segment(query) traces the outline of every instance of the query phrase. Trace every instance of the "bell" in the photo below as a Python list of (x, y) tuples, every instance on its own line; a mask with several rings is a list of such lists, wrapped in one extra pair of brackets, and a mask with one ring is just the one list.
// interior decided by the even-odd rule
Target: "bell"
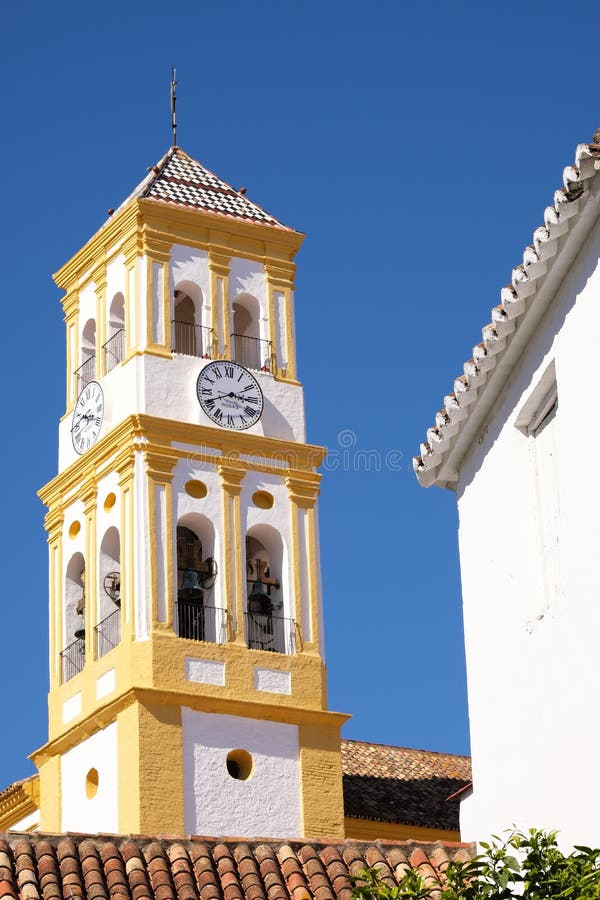
[(189, 601), (202, 602), (204, 594), (201, 585), (197, 571), (192, 569), (188, 569), (184, 571), (182, 584), (178, 592), (178, 598)]
[(260, 581), (256, 581), (253, 586), (248, 598), (248, 612), (258, 614), (269, 615), (272, 610), (271, 600), (269, 595), (267, 585)]
[(83, 597), (78, 603), (76, 607), (76, 613), (81, 616), (81, 625), (74, 630), (74, 636), (76, 640), (85, 640), (85, 601)]

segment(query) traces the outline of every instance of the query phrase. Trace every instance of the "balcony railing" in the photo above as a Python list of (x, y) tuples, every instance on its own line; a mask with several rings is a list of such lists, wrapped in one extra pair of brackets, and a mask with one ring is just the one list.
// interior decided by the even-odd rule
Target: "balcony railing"
[(211, 358), (213, 329), (176, 320), (171, 320), (172, 334), (172, 351), (186, 355), (207, 358)]
[(227, 640), (226, 619), (226, 610), (221, 608), (206, 606), (196, 601), (179, 599), (177, 603), (178, 613), (178, 631), (179, 637), (194, 640), (215, 643), (223, 643)]
[(246, 613), (247, 642), (250, 649), (257, 649), (287, 654), (291, 655), (295, 653), (295, 620), (269, 614), (255, 613)]
[(125, 347), (125, 333), (124, 329), (119, 329), (103, 344), (102, 348), (104, 355), (104, 362), (105, 372), (108, 373), (123, 360)]
[(268, 371), (272, 371), (272, 358), (271, 341), (234, 333), (231, 334), (231, 347), (232, 359), (249, 369)]
[(96, 374), (96, 357), (95, 354), (87, 359), (74, 373), (75, 385), (75, 393), (77, 397), (85, 386), (91, 381), (95, 380)]
[(80, 672), (81, 672), (85, 664), (85, 642), (84, 638), (78, 638), (70, 644), (60, 653), (61, 661), (61, 675), (62, 683), (67, 682)]
[(121, 609), (115, 609), (97, 625), (94, 629), (96, 636), (97, 654), (98, 658), (102, 657), (119, 644), (121, 639)]

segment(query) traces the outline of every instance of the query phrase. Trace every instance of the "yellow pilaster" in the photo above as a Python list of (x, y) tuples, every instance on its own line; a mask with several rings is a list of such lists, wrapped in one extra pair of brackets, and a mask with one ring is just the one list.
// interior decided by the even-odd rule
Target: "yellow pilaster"
[(121, 580), (122, 641), (133, 638), (134, 630), (135, 549), (133, 535), (134, 509), (134, 475), (135, 457), (133, 449), (123, 457), (114, 466), (119, 475), (121, 520), (120, 525), (121, 553), (121, 564), (120, 568)]
[(62, 506), (57, 505), (50, 510), (45, 518), (45, 525), (48, 536), (50, 575), (49, 574), (50, 608), (49, 626), (50, 680), (50, 690), (60, 685), (61, 677), (60, 652), (62, 648), (63, 613), (62, 582), (62, 539), (64, 520), (64, 514)]
[(244, 544), (241, 523), (241, 511), (240, 498), (245, 469), (232, 462), (218, 464), (218, 469), (222, 482), (225, 561), (225, 595), (228, 621), (233, 621), (235, 643), (245, 645), (244, 628), (244, 592), (245, 580), (242, 562)]
[(292, 568), (294, 575), (294, 589), (296, 604), (295, 612), (298, 630), (302, 635), (302, 592), (303, 588), (301, 580), (302, 561), (300, 557), (300, 519), (299, 510), (306, 510), (305, 547), (308, 584), (303, 589), (308, 591), (308, 607), (310, 614), (308, 632), (311, 638), (304, 649), (319, 652), (319, 635), (320, 631), (318, 593), (319, 589), (318, 560), (316, 541), (315, 514), (314, 507), (318, 496), (321, 476), (315, 473), (298, 473), (285, 477), (290, 499), (292, 546)]
[(184, 834), (183, 772), (183, 748), (180, 706), (156, 705), (151, 706), (135, 702), (118, 715), (119, 801), (119, 829), (121, 833), (171, 834)]
[(62, 832), (61, 783), (61, 767), (60, 756), (55, 755), (48, 758), (39, 766), (40, 786), (40, 831), (56, 834)]
[[(146, 263), (145, 331), (145, 346), (156, 355), (163, 355), (170, 358), (171, 354), (171, 298), (170, 275), (169, 269), (171, 242), (162, 240), (144, 233), (143, 247)], [(162, 320), (162, 334), (157, 333), (156, 320), (159, 316)], [(161, 290), (155, 283), (158, 272), (162, 283)], [(155, 295), (158, 316), (154, 316)]]
[[(171, 628), (173, 623), (173, 599), (175, 595), (173, 556), (171, 552), (173, 529), (172, 484), (173, 470), (178, 458), (177, 452), (165, 447), (163, 450), (149, 450), (145, 452), (146, 470), (148, 481), (148, 491), (150, 550), (150, 577), (152, 604), (152, 622), (154, 627), (159, 623)], [(161, 615), (161, 602), (163, 610)]]
[[(278, 377), (284, 377), (288, 380), (296, 380), (297, 374), (293, 312), (293, 297), (295, 273), (295, 265), (290, 262), (286, 263), (282, 261), (269, 261), (265, 267), (267, 279), (269, 298), (269, 312), (272, 346), (277, 362), (275, 373)], [(284, 320), (283, 324), (286, 338), (286, 349), (287, 363), (284, 371), (280, 364), (281, 360), (281, 349), (278, 345), (277, 315), (274, 296), (276, 291), (282, 293), (284, 298)]]
[(78, 368), (79, 350), (78, 317), (78, 297), (76, 291), (68, 292), (63, 301), (66, 329), (66, 407), (68, 411), (74, 405), (76, 398), (74, 372)]
[(138, 284), (137, 271), (139, 251), (137, 233), (133, 233), (126, 241), (123, 248), (125, 260), (125, 359), (139, 346), (139, 326), (137, 314)]
[(230, 319), (229, 288), (230, 257), (210, 251), (209, 255), (210, 287), (211, 319), (213, 346), (211, 356), (215, 358), (222, 356), (229, 359), (229, 350), (231, 326)]
[(301, 785), (303, 820), (303, 835), (307, 837), (312, 836), (344, 837), (344, 827), (343, 789), (339, 725), (302, 724), (299, 728), (300, 748)]
[(105, 373), (104, 345), (107, 339), (106, 295), (107, 278), (106, 273), (106, 266), (103, 264), (94, 271), (92, 278), (95, 286), (96, 302), (96, 378), (101, 378)]
[(84, 505), (84, 515), (86, 531), (85, 578), (85, 650), (86, 661), (92, 661), (95, 657), (95, 632), (94, 627), (98, 622), (97, 599), (97, 541), (96, 518), (97, 485), (94, 479), (85, 484), (81, 495)]

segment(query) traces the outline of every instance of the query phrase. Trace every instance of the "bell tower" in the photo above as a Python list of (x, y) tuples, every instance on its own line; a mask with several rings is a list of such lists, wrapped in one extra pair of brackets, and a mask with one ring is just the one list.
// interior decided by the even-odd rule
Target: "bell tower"
[(215, 834), (249, 836), (344, 836), (339, 729), (347, 717), (327, 710), (317, 517), (318, 473), (325, 450), (306, 444), (302, 385), (297, 381), (293, 307), (294, 259), (303, 238), (174, 146), (100, 229), (54, 277), (62, 289), (67, 341), (66, 409), (59, 426), (59, 474), (39, 492), (46, 506), (50, 567), (50, 656), (49, 741), (32, 756), (40, 771), (42, 831)]

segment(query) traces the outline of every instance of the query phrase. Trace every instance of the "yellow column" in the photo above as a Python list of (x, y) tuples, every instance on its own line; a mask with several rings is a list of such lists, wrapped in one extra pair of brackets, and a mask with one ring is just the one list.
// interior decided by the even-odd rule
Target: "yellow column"
[(138, 289), (137, 268), (139, 252), (138, 236), (135, 232), (126, 241), (123, 248), (125, 259), (125, 335), (125, 358), (131, 355), (137, 348), (140, 342), (138, 331), (139, 327), (137, 310), (138, 302)]
[[(157, 355), (171, 356), (171, 293), (169, 264), (170, 260), (171, 242), (158, 238), (155, 234), (149, 235), (145, 231), (143, 249), (146, 261), (145, 333), (145, 346)], [(162, 334), (157, 332), (154, 305), (156, 293), (157, 317), (162, 318)], [(162, 285), (160, 292), (155, 282), (155, 275), (160, 272)]]
[(212, 358), (224, 357), (229, 358), (229, 351), (231, 327), (230, 318), (229, 289), (229, 267), (230, 257), (210, 251), (209, 256), (210, 286), (211, 324), (213, 331), (212, 337), (213, 341)]
[(94, 271), (92, 278), (95, 286), (96, 300), (96, 378), (100, 378), (105, 374), (104, 345), (107, 339), (106, 331), (107, 327), (106, 318), (106, 268), (104, 264)]
[(118, 472), (119, 477), (121, 520), (120, 524), (121, 558), (120, 572), (121, 576), (121, 616), (122, 641), (131, 640), (134, 634), (134, 587), (135, 583), (134, 554), (134, 470), (135, 458), (132, 446), (114, 464), (114, 470)]
[[(295, 266), (292, 262), (278, 261), (268, 261), (265, 267), (268, 285), (270, 330), (273, 352), (278, 367), (273, 371), (276, 376), (288, 380), (295, 381), (297, 376), (293, 316), (293, 296), (295, 272)], [(275, 306), (275, 292), (281, 292), (284, 297), (284, 320), (283, 324), (286, 338), (286, 365), (284, 370), (280, 365), (280, 349), (278, 345), (277, 312)]]
[(303, 834), (307, 837), (315, 835), (325, 835), (333, 837), (344, 837), (344, 818), (341, 755), (340, 744), (340, 724), (300, 724), (299, 729), (301, 781), (303, 824)]
[(79, 355), (78, 312), (78, 297), (76, 292), (69, 292), (63, 300), (63, 307), (65, 315), (66, 335), (66, 409), (70, 410), (76, 401), (76, 391), (74, 373), (78, 367)]
[(97, 540), (96, 519), (97, 483), (93, 479), (84, 484), (81, 495), (84, 506), (84, 517), (86, 529), (85, 582), (85, 653), (86, 661), (90, 662), (94, 659), (96, 654), (94, 626), (98, 624), (97, 605)]
[(223, 524), (224, 539), (223, 543), (224, 575), (224, 592), (228, 621), (233, 621), (235, 643), (245, 645), (244, 622), (245, 574), (243, 568), (244, 544), (244, 535), (242, 534), (240, 497), (242, 488), (241, 484), (246, 470), (233, 462), (229, 461), (218, 464), (218, 470), (222, 480), (223, 514)]
[(64, 612), (62, 565), (62, 540), (64, 520), (64, 514), (62, 506), (55, 506), (50, 509), (45, 518), (45, 525), (48, 535), (50, 570), (49, 580), (50, 596), (49, 639), (50, 667), (50, 690), (59, 686), (62, 680), (60, 652), (64, 649), (62, 645), (63, 618)]
[[(302, 590), (308, 590), (309, 629), (310, 640), (303, 649), (320, 653), (319, 593), (318, 550), (316, 536), (315, 505), (318, 496), (321, 476), (316, 473), (296, 472), (286, 477), (286, 484), (289, 490), (292, 544), (291, 551), (291, 565), (294, 577), (295, 613), (298, 635), (303, 636)], [(300, 510), (305, 510), (306, 522), (304, 543), (306, 559), (302, 561), (300, 551), (300, 533), (301, 521)], [(308, 583), (303, 588), (301, 578), (303, 567), (307, 574)]]
[(174, 530), (173, 517), (172, 488), (173, 469), (178, 459), (177, 452), (165, 447), (160, 449), (146, 449), (145, 454), (148, 485), (148, 528), (150, 539), (150, 587), (152, 599), (152, 622), (154, 627), (160, 623), (171, 629), (173, 622), (173, 600), (175, 593), (173, 556), (171, 551)]

